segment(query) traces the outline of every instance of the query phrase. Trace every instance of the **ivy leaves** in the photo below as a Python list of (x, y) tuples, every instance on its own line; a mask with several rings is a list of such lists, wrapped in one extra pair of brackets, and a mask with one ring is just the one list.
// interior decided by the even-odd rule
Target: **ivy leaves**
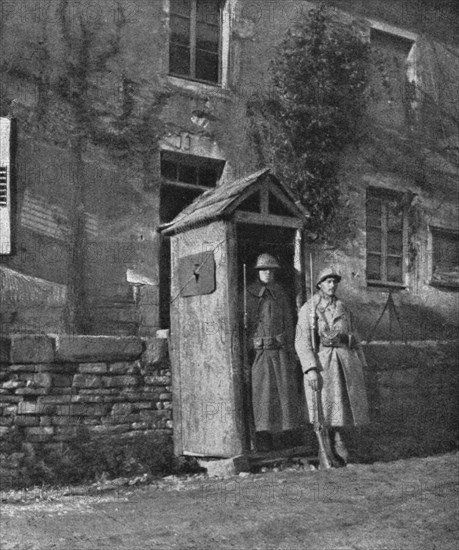
[(276, 175), (289, 186), (312, 214), (310, 229), (326, 237), (327, 227), (332, 221), (339, 199), (339, 188), (337, 174), (339, 157), (344, 148), (356, 140), (358, 123), (365, 110), (366, 100), (365, 92), (369, 77), (370, 47), (363, 40), (357, 28), (338, 19), (334, 12), (328, 11), (322, 6), (312, 10), (292, 27), (278, 46), (276, 55), (271, 68), (273, 89), (271, 95), (253, 100), (249, 105), (249, 114), (256, 119), (254, 126), (260, 134), (263, 128), (263, 136), (257, 135), (257, 142), (263, 141), (265, 162), (270, 162)]

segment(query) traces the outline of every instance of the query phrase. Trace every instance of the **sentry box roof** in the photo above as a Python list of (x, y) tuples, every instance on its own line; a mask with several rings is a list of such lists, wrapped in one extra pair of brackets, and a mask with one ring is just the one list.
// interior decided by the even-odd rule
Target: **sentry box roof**
[(271, 174), (269, 168), (265, 168), (229, 184), (222, 185), (204, 192), (170, 222), (160, 225), (159, 230), (167, 235), (177, 234), (198, 226), (206, 225), (216, 220), (233, 218), (242, 223), (254, 223), (295, 227), (301, 229), (305, 220), (309, 215), (305, 208), (295, 199), (290, 190)]

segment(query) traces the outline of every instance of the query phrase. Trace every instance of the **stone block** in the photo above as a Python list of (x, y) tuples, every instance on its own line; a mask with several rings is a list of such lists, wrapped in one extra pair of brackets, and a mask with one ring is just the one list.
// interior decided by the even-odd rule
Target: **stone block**
[(71, 397), (71, 403), (102, 403), (106, 402), (106, 400), (103, 396), (93, 395), (76, 395)]
[(50, 373), (58, 375), (59, 374), (68, 375), (72, 375), (76, 372), (77, 364), (67, 363), (57, 363), (55, 364), (45, 364), (35, 365), (35, 372), (44, 373)]
[(59, 361), (82, 362), (127, 361), (139, 358), (143, 350), (143, 343), (138, 337), (97, 336), (75, 335), (58, 335), (56, 338), (56, 359)]
[(17, 405), (9, 405), (7, 406), (2, 406), (2, 414), (7, 416), (9, 415), (13, 415), (13, 416), (17, 414), (17, 409), (18, 409)]
[(200, 466), (207, 469), (207, 475), (210, 477), (230, 477), (238, 474), (241, 472), (248, 472), (250, 468), (249, 462), (246, 457), (241, 455), (225, 459), (197, 459)]
[(146, 422), (135, 422), (130, 426), (135, 430), (144, 430), (148, 428), (148, 423)]
[(54, 427), (50, 426), (40, 426), (38, 427), (29, 427), (25, 428), (26, 438), (33, 440), (39, 440), (39, 441), (47, 439), (54, 435)]
[(103, 377), (104, 385), (109, 388), (118, 387), (132, 386), (136, 386), (139, 381), (137, 377), (133, 376), (125, 375), (126, 376), (121, 376)]
[(18, 388), (23, 387), (25, 386), (25, 382), (20, 380), (9, 380), (1, 384), (1, 386), (4, 389), (10, 390), (14, 390)]
[(69, 400), (71, 395), (74, 395), (78, 393), (78, 388), (74, 388), (70, 385), (63, 387), (53, 387), (49, 390), (49, 394), (52, 395), (57, 396), (61, 396)]
[(139, 413), (141, 421), (142, 420), (147, 421), (151, 421), (155, 422), (159, 420), (166, 419), (170, 419), (171, 417), (171, 411), (159, 410), (141, 410)]
[(10, 429), (10, 427), (4, 426), (0, 426), (0, 437), (4, 437), (5, 436), (9, 433)]
[(20, 388), (16, 390), (15, 389), (15, 394), (21, 396), (41, 396), (46, 395), (50, 392), (48, 388), (45, 388), (23, 387), (25, 388)]
[[(84, 422), (87, 417), (72, 416), (52, 416), (51, 419), (51, 424), (55, 426), (75, 426), (79, 425)], [(99, 420), (96, 421), (99, 422)]]
[(104, 374), (108, 372), (108, 368), (106, 362), (99, 362), (97, 363), (84, 363), (80, 364), (78, 368), (78, 372), (82, 374), (93, 374), (91, 375), (100, 374)]
[(39, 399), (39, 403), (44, 406), (47, 405), (58, 405), (66, 403), (70, 403), (71, 396), (67, 395), (48, 395), (50, 396), (46, 396)]
[(116, 425), (104, 424), (102, 425), (89, 426), (88, 428), (91, 432), (101, 434), (117, 434), (124, 433), (130, 430), (130, 424), (120, 424)]
[(101, 376), (85, 374), (76, 374), (73, 378), (73, 386), (80, 388), (98, 388), (102, 386), (102, 380)]
[(36, 414), (40, 414), (39, 405), (37, 402), (27, 401), (21, 401), (18, 405), (18, 414), (21, 415)]
[(141, 401), (143, 402), (137, 402), (135, 403), (135, 407), (137, 410), (144, 409), (150, 409), (154, 408), (154, 403), (150, 402), (145, 402)]
[(168, 359), (168, 340), (161, 338), (144, 338), (145, 346), (145, 350), (141, 358), (142, 365), (158, 365), (164, 362)]
[(140, 415), (138, 414), (124, 414), (120, 415), (115, 415), (111, 417), (108, 417), (103, 419), (103, 423), (114, 424), (132, 424), (132, 423), (140, 421)]
[(80, 394), (78, 395), (96, 395), (109, 397), (110, 396), (114, 396), (114, 395), (119, 392), (115, 389), (96, 388), (92, 389), (86, 389), (80, 389), (78, 393)]
[(53, 340), (45, 335), (37, 335), (15, 334), (10, 336), (10, 348), (9, 352), (10, 356), (10, 362), (15, 364), (38, 363), (49, 363), (54, 361), (54, 357)]
[[(42, 416), (39, 418), (40, 426), (49, 426), (53, 425), (53, 417), (51, 416)], [(27, 417), (30, 418), (36, 418), (34, 417)]]
[(40, 418), (39, 416), (31, 415), (27, 416), (25, 415), (23, 416), (17, 415), (14, 420), (14, 424), (17, 426), (38, 426), (40, 423)]
[(113, 407), (111, 411), (111, 416), (125, 415), (129, 414), (133, 411), (134, 407), (135, 406), (131, 403), (125, 403), (121, 402), (113, 405)]
[(146, 384), (152, 385), (155, 386), (159, 386), (166, 385), (171, 383), (171, 379), (170, 376), (145, 376), (144, 379)]
[(162, 393), (159, 398), (163, 401), (170, 401), (172, 398), (172, 394), (170, 393)]
[[(0, 426), (11, 426), (13, 423), (13, 416), (0, 416)], [(34, 417), (29, 417), (32, 418)]]
[(125, 375), (128, 374), (140, 374), (140, 365), (136, 362), (117, 362), (109, 364), (109, 372), (113, 374)]
[(63, 388), (69, 387), (72, 386), (73, 378), (72, 374), (67, 375), (57, 374), (53, 374), (52, 382), (54, 387)]
[(60, 416), (103, 416), (106, 412), (106, 405), (90, 404), (86, 404), (78, 403), (80, 404), (71, 403), (73, 404), (61, 405), (56, 405), (56, 414)]
[(41, 372), (43, 373), (37, 373), (33, 375), (33, 382), (35, 386), (48, 388), (52, 386), (53, 382), (53, 378), (51, 374), (49, 373)]
[(18, 395), (9, 395), (1, 394), (0, 397), (0, 405), (8, 403), (16, 403), (21, 402), (23, 398)]

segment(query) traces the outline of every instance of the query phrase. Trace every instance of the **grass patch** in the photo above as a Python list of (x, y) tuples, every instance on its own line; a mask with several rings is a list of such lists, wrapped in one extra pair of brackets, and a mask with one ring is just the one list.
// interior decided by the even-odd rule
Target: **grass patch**
[(70, 485), (93, 482), (99, 479), (140, 476), (146, 474), (156, 477), (174, 474), (183, 474), (201, 471), (195, 460), (174, 456), (172, 439), (170, 435), (158, 433), (148, 434), (139, 433), (129, 437), (104, 437), (92, 434), (83, 428), (73, 439), (59, 444), (49, 443), (24, 444), (20, 433), (13, 431), (7, 441), (3, 441), (1, 451), (6, 454), (26, 452), (21, 465), (17, 471), (18, 475), (2, 481), (2, 489), (10, 488), (21, 489), (37, 485)]

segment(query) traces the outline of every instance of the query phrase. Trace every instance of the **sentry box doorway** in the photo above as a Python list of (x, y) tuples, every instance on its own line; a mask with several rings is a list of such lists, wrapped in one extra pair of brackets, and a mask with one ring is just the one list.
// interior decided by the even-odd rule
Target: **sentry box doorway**
[(247, 388), (244, 377), (244, 363), (242, 321), (243, 280), (244, 264), (248, 284), (255, 275), (253, 269), (258, 253), (267, 252), (275, 256), (283, 267), (280, 273), (280, 281), (289, 293), (293, 308), (304, 302), (304, 277), (302, 273), (303, 231), (306, 214), (303, 208), (296, 204), (292, 194), (265, 168), (247, 177), (205, 192), (171, 222), (160, 227), (164, 235), (170, 237), (171, 251), (171, 294), (170, 299), (172, 380), (173, 386), (174, 447), (176, 455), (191, 455), (203, 457), (230, 457), (250, 453)]

